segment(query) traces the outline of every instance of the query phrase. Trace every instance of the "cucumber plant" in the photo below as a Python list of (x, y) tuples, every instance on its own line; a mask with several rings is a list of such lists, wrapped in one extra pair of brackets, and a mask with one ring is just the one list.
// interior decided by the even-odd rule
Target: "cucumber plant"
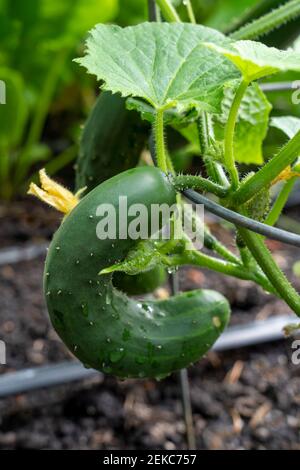
[[(189, 216), (195, 227), (204, 229), (204, 244), (210, 251), (209, 255), (197, 250), (183, 229), (181, 217), (161, 219), (160, 230), (169, 222), (172, 229), (170, 240), (157, 240), (149, 228), (144, 240), (123, 239), (118, 228), (114, 240), (97, 240), (97, 208), (100, 203), (110, 203), (118, 213), (118, 197), (125, 194), (130, 204), (144, 204), (148, 209), (154, 204), (178, 205), (180, 215), (183, 205), (182, 190), (189, 189), (211, 193), (217, 199), (219, 206), (272, 226), (276, 223), (299, 171), (300, 138), (299, 123), (289, 117), (270, 122), (285, 132), (290, 139), (276, 155), (264, 163), (262, 147), (269, 125), (270, 104), (257, 84), (258, 80), (279, 72), (292, 71), (300, 72), (300, 54), (292, 50), (286, 51), (268, 47), (262, 43), (243, 39), (243, 29), (229, 37), (213, 29), (196, 24), (191, 2), (186, 2), (191, 23), (183, 23), (170, 0), (159, 0), (157, 4), (166, 22), (141, 24), (124, 28), (112, 25), (96, 25), (88, 38), (85, 56), (76, 60), (101, 82), (103, 92), (123, 97), (129, 107), (152, 124), (157, 168), (150, 166), (129, 169), (101, 183), (85, 196), (73, 195), (41, 173), (42, 189), (32, 184), (30, 191), (67, 214), (52, 241), (46, 261), (44, 285), (48, 308), (55, 329), (73, 353), (86, 365), (122, 377), (162, 377), (199, 359), (212, 345), (227, 324), (230, 311), (227, 301), (217, 292), (201, 290), (189, 292), (163, 301), (139, 303), (117, 290), (114, 285), (114, 272), (124, 272), (129, 275), (147, 272), (157, 266), (172, 269), (188, 264), (208, 268), (223, 274), (253, 281), (265, 290), (282, 299), (300, 317), (300, 296), (275, 262), (261, 235), (237, 225), (235, 241), (238, 255), (228, 249), (215, 238), (191, 210)], [(176, 174), (165, 137), (165, 126), (171, 126), (199, 148), (205, 169), (205, 175)], [(300, 5), (292, 0), (263, 19), (254, 20), (245, 30), (254, 39), (262, 34), (300, 14)], [(270, 189), (280, 181), (285, 183), (272, 207), (270, 203)], [(256, 164), (256, 171), (242, 175), (239, 162)], [(81, 163), (91, 169), (90, 161)], [(180, 236), (173, 236), (178, 227)]]

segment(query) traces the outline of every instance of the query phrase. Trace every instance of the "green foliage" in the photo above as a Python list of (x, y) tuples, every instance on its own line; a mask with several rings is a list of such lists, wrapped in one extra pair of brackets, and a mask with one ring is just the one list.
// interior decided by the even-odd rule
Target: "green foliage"
[[(268, 128), (269, 116), (271, 110), (271, 106), (259, 86), (255, 83), (247, 89), (240, 106), (238, 117), (236, 124), (234, 138), (234, 152), (236, 161), (240, 163), (251, 164), (262, 164), (264, 160), (263, 158), (262, 145), (267, 133)], [(215, 134), (217, 139), (222, 142), (224, 138), (224, 130), (235, 93), (235, 88), (231, 87), (227, 87), (225, 91), (225, 96), (222, 105), (222, 113), (220, 116), (216, 115), (214, 119), (215, 126)]]
[[(204, 26), (183, 23), (169, 0), (159, 0), (164, 19), (172, 23), (145, 23), (123, 29), (118, 26), (97, 25), (88, 37), (86, 56), (76, 60), (100, 81), (106, 98), (122, 100), (119, 125), (123, 114), (130, 119), (138, 111), (143, 119), (153, 124), (153, 142), (157, 166), (135, 168), (119, 174), (97, 186), (79, 202), (64, 220), (53, 240), (46, 261), (44, 285), (50, 317), (57, 332), (70, 349), (86, 365), (120, 377), (162, 377), (197, 360), (211, 347), (228, 322), (229, 310), (226, 300), (219, 294), (209, 291), (196, 291), (173, 297), (167, 301), (138, 303), (119, 293), (113, 285), (115, 272), (131, 274), (149, 273), (151, 269), (163, 266), (174, 269), (181, 265), (190, 264), (246, 280), (251, 280), (282, 299), (300, 316), (300, 297), (276, 263), (261, 236), (238, 224), (250, 215), (253, 227), (260, 221), (275, 223), (292, 187), (289, 181), (270, 211), (270, 187), (279, 179), (295, 177), (289, 170), (300, 154), (300, 133), (298, 120), (288, 117), (271, 121), (271, 125), (282, 130), (291, 138), (282, 149), (265, 164), (245, 178), (241, 177), (238, 163), (263, 164), (262, 146), (268, 127), (270, 105), (255, 81), (275, 72), (300, 71), (300, 54), (294, 51), (282, 51), (253, 41), (235, 40)], [(228, 214), (221, 205), (236, 212), (236, 244), (240, 257), (231, 252), (209, 232), (190, 207), (189, 220), (198, 231), (203, 230), (204, 246), (218, 257), (197, 250), (184, 230), (183, 198), (175, 191), (188, 188), (211, 193), (219, 200), (219, 213)], [(110, 204), (119, 216), (119, 196), (127, 195), (127, 205), (144, 204), (149, 216), (146, 240), (139, 241), (121, 236), (119, 225), (113, 238), (97, 239), (97, 209), (100, 203)], [(186, 138), (203, 158), (202, 175), (176, 175), (165, 133), (166, 124)], [(89, 118), (90, 131), (84, 134), (82, 164), (84, 178), (94, 178), (96, 172), (92, 156), (103, 155), (110, 142), (110, 108), (106, 120)], [(168, 216), (171, 228), (170, 241), (153, 240), (154, 230), (150, 221), (153, 204), (173, 205), (176, 200), (180, 217)], [(253, 22), (250, 34), (262, 34), (259, 24)], [(117, 132), (117, 140), (122, 148), (123, 132)], [(271, 25), (267, 19), (263, 29), (269, 32)], [(209, 208), (217, 204), (202, 198)], [(194, 21), (193, 11), (189, 10), (189, 18)], [(162, 220), (160, 231), (168, 220)], [(44, 194), (36, 188), (35, 194)]]
[(300, 71), (300, 54), (293, 51), (284, 51), (268, 47), (263, 44), (253, 41), (237, 41), (226, 48), (215, 44), (210, 45), (211, 48), (219, 52), (233, 62), (243, 75), (245, 81), (249, 83), (253, 81), (273, 74), (280, 71), (287, 71), (291, 70), (296, 71)]
[(28, 104), (25, 97), (25, 86), (21, 74), (8, 68), (0, 68), (0, 76), (5, 85), (6, 104), (0, 105), (0, 147), (4, 147), (8, 149), (15, 146), (21, 138), (28, 113)]
[(0, 197), (11, 198), (13, 194), (21, 190), (21, 186), (31, 167), (36, 161), (48, 159), (52, 153), (40, 142), (46, 118), (49, 112), (51, 103), (60, 89), (75, 80), (77, 72), (71, 60), (80, 41), (84, 38), (86, 31), (94, 25), (95, 21), (107, 21), (113, 19), (118, 9), (118, 0), (112, 0), (90, 0), (62, 1), (54, 0), (13, 0), (1, 0), (0, 5), (0, 35), (1, 41), (0, 64), (0, 79), (7, 83), (7, 104), (0, 107), (0, 148), (1, 154), (0, 179), (2, 183), (0, 189)]
[(279, 117), (273, 117), (270, 122), (270, 126), (276, 128), (280, 130), (287, 135), (290, 139), (294, 137), (300, 130), (300, 119), (296, 117), (292, 116), (281, 116)]
[[(214, 110), (219, 107), (223, 84), (239, 76), (236, 71), (226, 59), (204, 47), (204, 43), (209, 41), (218, 44), (225, 44), (229, 41), (221, 34), (216, 31), (198, 25), (180, 24), (161, 24), (145, 23), (140, 25), (123, 29), (116, 26), (98, 25), (91, 33), (87, 42), (87, 51), (85, 57), (77, 60), (81, 65), (87, 68), (88, 72), (96, 75), (98, 80), (104, 80), (103, 89), (121, 93), (125, 97), (131, 96), (143, 99), (158, 109), (174, 106), (184, 109), (194, 106), (201, 109)], [(112, 45), (108, 50), (107, 44)]]

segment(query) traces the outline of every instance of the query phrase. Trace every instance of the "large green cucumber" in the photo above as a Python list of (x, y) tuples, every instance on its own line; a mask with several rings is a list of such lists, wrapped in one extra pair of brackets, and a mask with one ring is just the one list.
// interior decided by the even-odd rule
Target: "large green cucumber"
[(76, 184), (77, 190), (85, 186), (89, 192), (101, 183), (120, 173), (137, 165), (142, 150), (145, 146), (149, 135), (149, 126), (139, 116), (137, 112), (126, 110), (126, 100), (119, 95), (107, 91), (101, 93), (96, 102), (85, 124), (80, 143), (79, 154), (76, 167)]
[[(78, 161), (76, 167), (76, 184), (77, 190), (83, 187), (89, 192), (101, 183), (120, 173), (137, 165), (142, 150), (148, 140), (149, 128), (148, 124), (141, 120), (137, 112), (126, 110), (126, 100), (119, 95), (107, 91), (101, 93), (94, 106), (85, 125), (81, 138)], [(166, 272), (162, 267), (157, 267), (149, 272), (140, 274), (136, 276), (129, 276), (121, 272), (114, 276), (114, 283), (116, 287), (131, 295), (143, 294), (152, 292), (166, 281), (167, 277)]]
[(87, 195), (80, 202), (65, 219), (53, 238), (47, 257), (44, 276), (44, 288), (49, 312), (54, 328), (68, 347), (85, 365), (122, 378), (131, 377), (151, 377), (160, 378), (197, 360), (206, 353), (216, 340), (227, 324), (230, 313), (229, 305), (222, 295), (214, 291), (198, 290), (176, 296), (164, 301), (139, 303), (129, 298), (114, 288), (111, 275), (98, 275), (102, 269), (124, 258), (137, 242), (130, 239), (120, 239), (117, 232), (116, 240), (98, 240), (96, 233), (98, 218), (96, 214), (97, 208), (101, 203), (112, 204), (118, 210), (119, 196), (126, 195), (128, 199), (128, 206), (138, 203), (143, 203), (150, 213), (151, 204), (174, 204), (176, 196), (172, 185), (158, 169), (153, 167), (139, 167), (120, 174), (100, 185)]

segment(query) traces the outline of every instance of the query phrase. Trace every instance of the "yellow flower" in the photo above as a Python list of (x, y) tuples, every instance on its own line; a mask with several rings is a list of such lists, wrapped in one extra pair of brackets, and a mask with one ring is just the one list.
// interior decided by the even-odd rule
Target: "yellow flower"
[(279, 182), (282, 181), (287, 181), (295, 177), (300, 177), (300, 172), (292, 170), (291, 166), (288, 166), (273, 180), (272, 185), (274, 185)]
[(40, 187), (33, 183), (31, 183), (27, 194), (33, 195), (37, 197), (44, 202), (55, 208), (59, 211), (65, 214), (69, 214), (72, 210), (78, 203), (80, 199), (80, 195), (84, 192), (86, 188), (82, 188), (75, 194), (65, 188), (47, 176), (45, 169), (41, 169), (39, 173), (41, 187)]

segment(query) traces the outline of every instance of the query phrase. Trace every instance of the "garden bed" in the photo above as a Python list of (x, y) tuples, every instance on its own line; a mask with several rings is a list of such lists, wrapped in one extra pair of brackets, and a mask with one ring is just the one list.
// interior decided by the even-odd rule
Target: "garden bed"
[[(46, 448), (51, 449), (186, 449), (186, 438), (177, 375), (163, 381), (118, 381), (109, 377), (98, 377), (82, 382), (0, 400), (0, 449)], [(197, 443), (197, 447), (203, 449), (299, 449), (300, 411), (300, 368), (291, 363), (291, 339), (281, 342), (224, 353), (213, 352), (189, 370)], [(7, 365), (0, 368), (1, 373), (72, 359), (50, 325), (42, 295), (43, 256), (38, 259), (0, 266), (0, 286), (1, 304), (0, 337), (7, 342)], [(264, 293), (251, 283), (223, 277), (213, 273), (192, 268), (185, 268), (180, 271), (180, 286), (184, 290), (200, 287), (216, 288), (227, 296), (233, 308), (231, 324), (237, 324), (288, 312), (288, 308), (280, 301)], [(1, 207), (2, 221), (1, 246), (25, 246), (32, 242), (44, 243), (49, 240), (59, 220), (54, 211), (27, 200), (18, 203), (18, 209)], [(295, 260), (300, 258), (300, 251), (271, 241), (268, 246), (274, 250), (277, 261), (292, 276), (290, 268)], [(220, 235), (225, 243), (230, 244), (230, 238), (220, 226), (213, 224), (212, 229)], [(294, 278), (296, 285), (300, 288), (299, 281)]]

